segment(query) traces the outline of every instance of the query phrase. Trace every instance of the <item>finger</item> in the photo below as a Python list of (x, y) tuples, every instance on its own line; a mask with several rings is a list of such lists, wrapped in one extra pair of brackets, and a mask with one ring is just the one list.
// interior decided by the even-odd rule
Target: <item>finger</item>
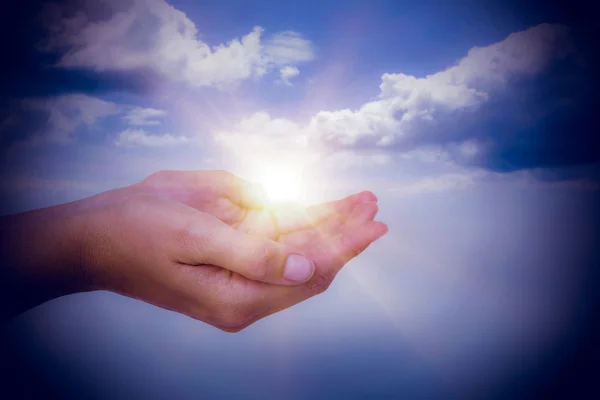
[(267, 197), (266, 192), (263, 186), (252, 182), (244, 181), (240, 183), (238, 188), (239, 192), (239, 205), (246, 208), (260, 208), (264, 206), (265, 201)]
[(311, 220), (308, 214), (307, 208), (298, 204), (290, 203), (283, 203), (270, 206), (272, 212), (279, 232), (290, 232), (308, 228), (312, 226)]
[(261, 298), (265, 305), (269, 305), (270, 311), (264, 314), (260, 318), (289, 307), (315, 294), (318, 286), (328, 285), (347, 262), (361, 253), (371, 244), (385, 234), (388, 230), (387, 225), (381, 222), (369, 221), (358, 229), (354, 227), (346, 227), (344, 232), (336, 237), (324, 242), (319, 246), (315, 246), (307, 253), (315, 263), (317, 270), (314, 277), (310, 281), (303, 285), (291, 288), (278, 286), (263, 286), (263, 294)]
[(243, 220), (236, 226), (234, 226), (236, 230), (252, 235), (267, 238), (274, 240), (277, 238), (278, 234), (277, 224), (275, 218), (270, 210), (262, 209), (250, 209), (245, 212)]
[(262, 284), (256, 281), (252, 287), (256, 290), (250, 296), (258, 309), (262, 308), (266, 310), (239, 328), (242, 329), (259, 320), (295, 305), (323, 291), (323, 287), (319, 290), (318, 286), (325, 284), (324, 289), (330, 283), (338, 272), (349, 260), (363, 251), (372, 243), (387, 232), (387, 226), (380, 222), (371, 221), (361, 228), (361, 232), (347, 233), (332, 242), (320, 257), (317, 252), (311, 254), (317, 266), (317, 272), (311, 281), (301, 285), (292, 287), (288, 286)]
[(311, 206), (307, 208), (297, 204), (287, 203), (274, 205), (270, 206), (274, 213), (278, 228), (280, 234), (285, 234), (312, 227), (316, 227), (324, 233), (329, 232), (331, 228), (341, 226), (354, 207), (362, 202), (368, 201), (373, 203), (377, 200), (376, 196), (370, 192), (366, 191), (351, 195), (343, 199)]
[(311, 206), (308, 209), (308, 214), (313, 224), (318, 224), (330, 217), (340, 214), (348, 214), (357, 205), (363, 202), (377, 202), (377, 198), (371, 191), (364, 191), (362, 192), (356, 193), (339, 200), (323, 203)]
[(374, 214), (371, 218), (371, 214), (378, 212), (377, 204), (376, 202), (368, 201), (352, 206), (354, 207), (334, 215), (323, 221), (319, 225), (315, 226), (321, 235), (328, 237), (337, 235), (344, 226), (351, 219), (351, 224), (357, 227), (361, 225), (361, 222), (365, 222), (374, 218)]
[(378, 206), (376, 202), (365, 202), (356, 206), (352, 211), (344, 223), (344, 227), (348, 227), (353, 228), (359, 227), (368, 222), (373, 221), (378, 212)]
[(243, 233), (234, 229), (214, 218), (203, 217), (189, 228), (180, 242), (182, 243), (177, 261), (184, 264), (196, 265), (205, 264), (218, 266), (242, 275), (251, 280), (283, 285), (296, 285), (308, 281), (314, 273), (315, 265), (310, 259), (284, 245), (269, 239)]
[(344, 226), (338, 234), (322, 242), (319, 246), (312, 249), (308, 254), (318, 267), (318, 273), (323, 276), (335, 276), (344, 265), (352, 259), (364, 251), (368, 246), (387, 232), (387, 226), (383, 223), (375, 221), (369, 221), (359, 226)]
[(223, 180), (226, 185), (226, 196), (235, 204), (241, 207), (250, 209), (263, 208), (266, 198), (266, 192), (262, 186), (256, 183), (245, 180), (235, 175), (226, 172), (223, 176)]
[[(371, 192), (366, 191), (353, 194), (342, 199), (314, 205), (309, 207), (306, 212), (308, 216), (310, 226), (315, 227), (325, 234), (334, 228), (342, 225), (352, 210), (359, 204), (366, 201), (377, 202), (377, 197)], [(289, 230), (280, 229), (280, 233), (289, 233), (295, 230), (307, 228), (308, 226)]]
[(342, 233), (334, 239), (334, 245), (337, 253), (345, 264), (346, 263), (361, 253), (375, 241), (387, 233), (388, 229), (387, 224), (377, 221), (370, 221), (361, 225), (359, 230), (354, 226), (349, 226), (345, 227)]

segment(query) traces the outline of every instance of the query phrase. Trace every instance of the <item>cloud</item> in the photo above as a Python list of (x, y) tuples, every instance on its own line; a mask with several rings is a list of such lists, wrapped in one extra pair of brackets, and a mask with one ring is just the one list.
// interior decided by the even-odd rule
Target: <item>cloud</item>
[(408, 196), (439, 193), (453, 191), (462, 190), (481, 182), (492, 182), (520, 186), (525, 185), (529, 187), (533, 185), (540, 187), (557, 187), (593, 191), (600, 189), (600, 183), (581, 175), (576, 175), (567, 180), (562, 179), (558, 180), (547, 179), (539, 176), (540, 170), (524, 170), (502, 173), (481, 169), (463, 169), (454, 172), (423, 176), (413, 180), (404, 181), (396, 179), (389, 181), (376, 182), (377, 190), (382, 192), (386, 191), (403, 196)]
[(290, 66), (286, 66), (280, 69), (280, 73), (281, 81), (286, 85), (290, 86), (292, 85), (290, 81), (290, 79), (297, 77), (300, 73), (300, 72), (297, 67)]
[[(30, 144), (54, 143), (65, 144), (74, 142), (77, 136), (86, 130), (94, 129), (100, 130), (99, 124), (106, 118), (112, 116), (118, 116), (130, 126), (152, 126), (162, 124), (158, 119), (167, 115), (166, 111), (153, 108), (132, 107), (127, 105), (119, 104), (83, 94), (68, 94), (43, 98), (29, 98), (14, 102), (12, 107), (0, 124), (0, 137), (4, 144), (11, 144), (15, 142), (26, 142)], [(158, 136), (146, 135), (145, 131), (138, 129), (126, 129), (121, 134), (117, 142), (122, 145), (132, 145), (136, 144), (150, 146), (179, 144), (185, 142), (188, 138), (170, 135)]]
[(285, 118), (272, 118), (268, 112), (257, 112), (239, 122), (232, 131), (224, 132), (220, 132), (215, 135), (215, 141), (221, 145), (237, 153), (241, 156), (248, 153), (265, 152), (277, 153), (281, 151), (286, 152), (297, 150), (302, 151), (307, 149), (307, 140), (308, 138), (299, 125)]
[[(273, 118), (268, 112), (258, 112), (242, 120), (230, 130), (218, 132), (214, 137), (216, 144), (224, 149), (231, 165), (235, 165), (242, 174), (251, 174), (255, 171), (261, 171), (277, 165), (284, 169), (290, 169), (312, 182), (313, 187), (324, 184), (323, 190), (332, 190), (334, 186), (345, 184), (337, 180), (335, 185), (327, 181), (326, 177), (350, 170), (363, 172), (369, 168), (389, 165), (392, 161), (388, 154), (373, 153), (365, 152), (358, 154), (351, 151), (342, 151), (332, 152), (311, 142), (306, 129), (290, 120), (283, 118)], [(248, 180), (253, 178), (249, 175)]]
[(115, 143), (117, 146), (128, 147), (136, 146), (157, 147), (169, 147), (182, 145), (190, 143), (193, 140), (188, 137), (180, 135), (176, 136), (170, 134), (156, 135), (151, 135), (142, 129), (126, 129), (120, 133)]
[(49, 142), (67, 143), (73, 141), (75, 133), (78, 129), (89, 129), (95, 127), (99, 121), (109, 116), (118, 114), (121, 110), (120, 106), (112, 102), (81, 94), (67, 94), (53, 97), (25, 99), (14, 103), (7, 117), (0, 127), (0, 136), (4, 144), (24, 141), (36, 143)]
[[(421, 78), (400, 73), (382, 75), (379, 99), (366, 104), (357, 110), (344, 110), (318, 113), (311, 122), (311, 128), (321, 140), (333, 147), (369, 147), (392, 148), (403, 151), (425, 144), (470, 140), (476, 132), (469, 133), (465, 130), (449, 129), (448, 122), (462, 124), (460, 120), (474, 115), (492, 98), (508, 86), (517, 83), (524, 78), (534, 76), (549, 66), (553, 62), (564, 58), (572, 51), (567, 28), (560, 25), (542, 24), (524, 31), (509, 35), (504, 41), (485, 47), (477, 47), (470, 50), (467, 55), (455, 65), (443, 71)], [(471, 147), (474, 151), (475, 142), (471, 142)]]
[(265, 56), (279, 65), (294, 65), (303, 62), (313, 60), (315, 56), (311, 43), (302, 37), (299, 33), (291, 31), (286, 31), (275, 34), (267, 40), (264, 51)]
[(152, 125), (158, 125), (162, 123), (155, 118), (160, 118), (167, 115), (167, 111), (152, 108), (148, 108), (134, 107), (122, 118), (125, 120), (131, 125), (137, 126)]
[(247, 179), (256, 179), (255, 174), (276, 165), (284, 169), (293, 170), (295, 174), (302, 175), (306, 179), (314, 171), (317, 164), (321, 166), (326, 154), (317, 148), (309, 147), (307, 137), (299, 125), (285, 118), (272, 118), (268, 112), (258, 112), (242, 120), (230, 130), (216, 133), (213, 138), (217, 145), (221, 147), (226, 151), (225, 156), (230, 157), (228, 161), (236, 170), (239, 174)]
[(225, 87), (249, 78), (260, 77), (275, 68), (294, 65), (313, 60), (314, 54), (311, 43), (296, 32), (283, 32), (264, 39), (262, 27), (256, 27), (247, 35), (213, 47), (199, 39), (197, 27), (184, 13), (162, 0), (131, 0), (127, 1), (105, 0), (99, 2), (83, 1), (83, 7), (76, 9), (56, 5), (48, 8), (45, 17), (50, 38), (41, 46), (43, 50), (62, 54), (56, 66), (63, 68), (83, 68), (100, 72), (144, 70), (149, 69), (170, 80), (180, 81), (196, 87), (203, 86)]
[(394, 192), (403, 195), (411, 195), (427, 193), (434, 193), (463, 189), (474, 184), (477, 179), (486, 174), (481, 171), (475, 172), (468, 171), (461, 173), (453, 173), (436, 176), (428, 176), (421, 179), (400, 184), (394, 183), (392, 187), (388, 188), (389, 192)]
[[(586, 71), (567, 28), (557, 24), (542, 24), (510, 35), (504, 40), (485, 47), (476, 47), (454, 65), (440, 72), (422, 77), (411, 76), (403, 73), (386, 73), (382, 75), (379, 96), (355, 110), (320, 111), (304, 125), (277, 120), (279, 125), (292, 124), (307, 143), (307, 147), (339, 151), (392, 153), (435, 160), (503, 172), (532, 168), (562, 167), (600, 161), (600, 151), (586, 139), (586, 124), (594, 124), (593, 107), (586, 92), (590, 70)], [(260, 133), (248, 132), (251, 136)]]

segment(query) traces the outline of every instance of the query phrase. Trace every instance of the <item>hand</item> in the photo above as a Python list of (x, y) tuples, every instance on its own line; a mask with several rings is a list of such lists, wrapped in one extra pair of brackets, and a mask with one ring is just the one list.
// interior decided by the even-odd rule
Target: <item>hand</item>
[[(138, 184), (137, 190), (168, 196), (200, 210), (209, 212), (239, 230), (260, 237), (267, 237), (295, 248), (315, 261), (316, 272), (311, 282), (296, 288), (281, 288), (274, 285), (263, 285), (264, 278), (259, 275), (232, 274), (228, 271), (217, 268), (203, 267), (196, 270), (198, 274), (206, 273), (225, 274), (231, 277), (232, 282), (240, 280), (241, 284), (232, 283), (221, 292), (225, 294), (222, 303), (227, 305), (222, 314), (226, 315), (234, 309), (234, 317), (227, 325), (229, 331), (236, 331), (266, 316), (289, 307), (326, 290), (342, 267), (374, 241), (387, 232), (387, 225), (373, 221), (378, 211), (376, 196), (369, 192), (361, 192), (336, 201), (313, 206), (306, 209), (289, 204), (264, 206), (264, 194), (260, 187), (225, 171), (160, 171)], [(242, 304), (236, 304), (237, 299), (242, 299)], [(262, 308), (262, 313), (254, 308)]]
[[(225, 330), (236, 331), (258, 319), (325, 290), (342, 265), (385, 231), (385, 226), (371, 221), (377, 210), (374, 194), (365, 192), (337, 201), (290, 212), (290, 207), (264, 207), (254, 185), (225, 172), (208, 171), (204, 172), (160, 172), (135, 185), (100, 194), (80, 201), (5, 218), (2, 224), (3, 232), (10, 233), (11, 240), (3, 243), (7, 253), (21, 268), (3, 271), (6, 301), (2, 313), (10, 315), (55, 297), (79, 291), (108, 289), (201, 319)], [(318, 261), (313, 279), (297, 291), (280, 291), (284, 286), (302, 281), (298, 276), (287, 279), (284, 270), (287, 255), (304, 252)], [(180, 245), (198, 243), (197, 252), (188, 258)], [(350, 228), (360, 226), (361, 221), (367, 229), (359, 229), (355, 235)], [(299, 247), (292, 250), (287, 244)], [(211, 212), (215, 217), (199, 211)], [(138, 210), (146, 210), (142, 216)]]
[[(87, 265), (94, 279), (94, 288), (110, 290), (149, 302), (158, 306), (183, 313), (227, 331), (236, 331), (265, 316), (325, 290), (339, 269), (349, 260), (385, 232), (385, 226), (372, 220), (377, 209), (374, 202), (368, 201), (374, 196), (367, 192), (339, 201), (310, 208), (310, 214), (314, 221), (320, 220), (319, 225), (282, 234), (278, 243), (267, 238), (248, 235), (227, 225), (218, 219), (181, 203), (148, 195), (133, 196), (121, 204), (97, 209), (88, 218)], [(317, 273), (314, 279), (298, 290), (280, 290), (309, 279), (315, 270), (315, 265), (297, 255), (299, 250), (310, 252), (315, 261)], [(297, 268), (291, 279), (286, 279), (285, 266), (289, 255), (308, 265), (304, 272)], [(286, 243), (299, 247), (291, 248)]]
[[(192, 270), (197, 276), (201, 292), (207, 290), (217, 290), (222, 308), (218, 315), (226, 317), (217, 322), (206, 321), (227, 332), (238, 332), (262, 318), (292, 306), (311, 297), (324, 292), (330, 285), (339, 271), (346, 263), (366, 249), (369, 245), (387, 232), (387, 225), (373, 220), (378, 210), (375, 196), (369, 192), (362, 192), (337, 201), (310, 207), (304, 212), (295, 207), (292, 211), (287, 207), (272, 207), (272, 214), (279, 217), (274, 218), (274, 223), (280, 227), (275, 236), (277, 241), (301, 252), (312, 259), (316, 267), (314, 277), (304, 284), (291, 287), (265, 283), (259, 275), (252, 276), (229, 273), (219, 268), (210, 266), (197, 267)], [(249, 214), (255, 217), (245, 219), (238, 229), (269, 234), (273, 231), (267, 214), (252, 210)], [(213, 283), (219, 283), (210, 288)]]

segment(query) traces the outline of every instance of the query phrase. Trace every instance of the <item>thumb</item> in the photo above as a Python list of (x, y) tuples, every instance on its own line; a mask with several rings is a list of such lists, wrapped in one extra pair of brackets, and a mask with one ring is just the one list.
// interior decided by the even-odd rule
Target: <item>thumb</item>
[(203, 264), (208, 264), (220, 267), (240, 274), (252, 280), (275, 284), (294, 285), (306, 282), (313, 276), (315, 269), (314, 263), (308, 258), (284, 245), (269, 239), (243, 233), (234, 229), (228, 225), (215, 218), (209, 218), (190, 230), (189, 237), (184, 241), (188, 244), (181, 254), (180, 262), (194, 265)]

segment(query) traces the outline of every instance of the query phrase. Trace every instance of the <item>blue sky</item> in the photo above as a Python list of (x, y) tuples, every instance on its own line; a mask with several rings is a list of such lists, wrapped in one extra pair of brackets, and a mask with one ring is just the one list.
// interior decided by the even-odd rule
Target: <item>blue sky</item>
[(3, 24), (2, 41), (14, 52), (13, 62), (3, 66), (0, 122), (2, 214), (75, 200), (111, 188), (131, 184), (160, 169), (228, 169), (252, 180), (259, 168), (295, 168), (303, 177), (307, 201), (326, 200), (368, 188), (380, 197), (380, 219), (388, 223), (391, 233), (347, 266), (327, 293), (258, 323), (237, 335), (228, 335), (185, 317), (109, 293), (75, 295), (45, 304), (13, 321), (9, 333), (20, 338), (16, 348), (29, 349), (25, 358), (58, 384), (97, 396), (163, 398), (174, 391), (180, 399), (216, 392), (226, 398), (250, 392), (258, 398), (355, 398), (374, 393), (411, 398), (439, 398), (507, 393), (536, 367), (537, 360), (555, 357), (560, 344), (575, 340), (591, 266), (598, 261), (593, 252), (593, 205), (597, 195), (600, 149), (590, 134), (596, 129), (594, 62), (584, 13), (575, 5), (496, 2), (302, 1), (216, 1), (100, 1), (55, 2), (53, 8), (14, 6), (12, 24)]

